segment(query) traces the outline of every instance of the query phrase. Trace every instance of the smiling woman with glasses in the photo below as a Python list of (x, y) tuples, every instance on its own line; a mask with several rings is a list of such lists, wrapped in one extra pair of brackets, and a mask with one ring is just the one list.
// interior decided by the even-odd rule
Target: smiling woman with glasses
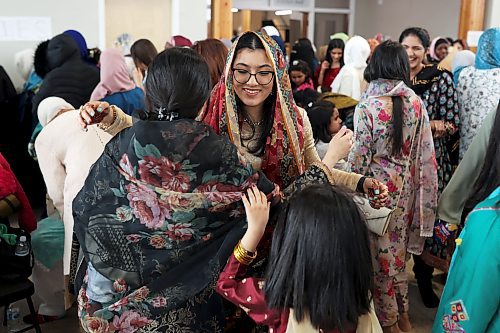
[(360, 182), (360, 189), (379, 186), (369, 178), (364, 182), (360, 180), (361, 176), (353, 173), (347, 173), (333, 169), (337, 159), (349, 150), (352, 133), (348, 130), (342, 129), (340, 134), (333, 139), (325, 158), (321, 161), (315, 149), (311, 126), (305, 111), (297, 106), (293, 98), (286, 60), (278, 45), (269, 36), (254, 32), (245, 32), (234, 44), (228, 55), (225, 72), (218, 84), (213, 90), (209, 105), (197, 119), (209, 124), (219, 134), (228, 135), (247, 161), (251, 163), (255, 169), (262, 170), (267, 177), (286, 191), (287, 186), (293, 188), (299, 182), (306, 183), (310, 181), (342, 184), (354, 190)]

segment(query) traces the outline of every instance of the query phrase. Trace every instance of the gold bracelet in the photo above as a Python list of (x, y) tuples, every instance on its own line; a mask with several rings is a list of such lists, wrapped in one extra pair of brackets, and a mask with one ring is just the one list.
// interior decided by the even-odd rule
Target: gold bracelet
[(257, 251), (253, 252), (248, 251), (243, 248), (240, 241), (234, 249), (233, 253), (237, 261), (245, 265), (250, 265), (257, 256)]
[(116, 121), (117, 117), (117, 113), (114, 107), (114, 105), (110, 105), (109, 107), (111, 111), (113, 114), (112, 119), (110, 123), (111, 124), (106, 124), (100, 123), (98, 124), (98, 128), (104, 131), (108, 130)]

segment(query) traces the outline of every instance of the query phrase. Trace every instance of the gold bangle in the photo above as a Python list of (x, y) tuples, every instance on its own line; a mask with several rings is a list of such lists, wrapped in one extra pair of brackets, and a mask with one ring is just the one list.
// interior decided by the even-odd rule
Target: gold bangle
[(253, 252), (248, 251), (243, 248), (240, 241), (234, 249), (233, 253), (237, 261), (247, 266), (251, 264), (256, 257), (257, 255), (257, 251)]
[(114, 105), (110, 105), (109, 107), (111, 111), (113, 114), (111, 122), (108, 124), (99, 123), (98, 126), (98, 128), (104, 131), (108, 130), (116, 121), (117, 117), (117, 113), (114, 107)]

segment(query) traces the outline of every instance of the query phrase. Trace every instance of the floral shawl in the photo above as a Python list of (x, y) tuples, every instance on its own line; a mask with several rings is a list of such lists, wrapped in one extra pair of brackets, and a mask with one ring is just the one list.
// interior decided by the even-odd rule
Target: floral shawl
[[(137, 121), (132, 127), (121, 132), (108, 143), (103, 154), (92, 168), (83, 188), (73, 201), (76, 232), (86, 259), (99, 274), (99, 279), (109, 286), (106, 296), (109, 302), (91, 300), (88, 291), (96, 286), (96, 281), (85, 281), (79, 295), (79, 311), (84, 329), (98, 332), (92, 327), (102, 325), (109, 328), (106, 332), (123, 331), (132, 332), (146, 325), (152, 331), (165, 331), (172, 327), (171, 316), (182, 309), (187, 331), (199, 331), (195, 327), (222, 315), (220, 304), (206, 305), (214, 291), (211, 287), (235, 245), (244, 232), (244, 210), (241, 203), (242, 192), (255, 183), (268, 194), (274, 187), (266, 178), (255, 173), (251, 166), (242, 163), (234, 145), (224, 137), (217, 136), (209, 126), (196, 121), (183, 119), (171, 122), (161, 121)], [(194, 298), (202, 308), (203, 312), (193, 310)]]
[[(371, 82), (356, 108), (354, 119), (355, 129), (355, 144), (349, 156), (349, 163), (352, 167), (352, 171), (372, 177), (388, 185), (391, 206), (402, 210), (402, 215), (394, 214), (402, 220), (397, 225), (409, 224), (407, 250), (412, 253), (421, 254), (426, 237), (432, 236), (437, 204), (437, 171), (436, 160), (428, 116), (423, 103), (419, 97), (401, 81), (380, 79)], [(392, 104), (389, 98), (393, 96), (400, 96), (403, 101), (403, 145), (402, 154), (394, 156), (391, 153), (392, 141), (391, 137), (392, 129)], [(412, 137), (415, 132), (415, 139), (412, 151), (410, 151)], [(400, 202), (395, 201), (403, 187)], [(405, 170), (408, 162), (410, 166)], [(392, 234), (390, 229), (387, 234)]]
[[(305, 171), (304, 157), (302, 153), (304, 145), (303, 126), (303, 120), (293, 99), (286, 61), (279, 47), (273, 39), (266, 35), (256, 32), (263, 44), (267, 55), (272, 62), (275, 75), (275, 81), (277, 94), (274, 112), (274, 123), (266, 143), (262, 165), (262, 170), (267, 177), (282, 188), (286, 187), (299, 175)], [(209, 105), (198, 118), (212, 127), (216, 133), (228, 135), (231, 141), (237, 146), (240, 151), (245, 151), (242, 145), (240, 134), (240, 117), (237, 107), (236, 97), (233, 88), (233, 74), (231, 69), (237, 40), (229, 52), (224, 73), (219, 82), (213, 89)]]

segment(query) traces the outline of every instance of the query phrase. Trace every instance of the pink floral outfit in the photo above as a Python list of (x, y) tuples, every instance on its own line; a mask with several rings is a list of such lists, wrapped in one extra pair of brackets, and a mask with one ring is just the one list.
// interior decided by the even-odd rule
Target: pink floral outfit
[[(349, 157), (349, 163), (353, 171), (376, 179), (386, 184), (389, 190), (389, 206), (397, 209), (392, 216), (387, 233), (383, 236), (370, 234), (375, 278), (374, 302), (377, 315), (382, 326), (390, 326), (396, 323), (400, 313), (408, 312), (408, 285), (405, 269), (407, 253), (420, 254), (423, 250), (425, 239), (432, 236), (437, 202), (437, 166), (429, 119), (421, 99), (401, 81), (379, 79), (371, 82), (356, 108), (354, 117), (355, 131), (355, 144)], [(392, 141), (392, 97), (403, 98), (403, 143), (401, 154), (391, 155)], [(415, 132), (415, 139), (413, 146), (411, 142)], [(401, 193), (400, 202), (395, 201)]]

